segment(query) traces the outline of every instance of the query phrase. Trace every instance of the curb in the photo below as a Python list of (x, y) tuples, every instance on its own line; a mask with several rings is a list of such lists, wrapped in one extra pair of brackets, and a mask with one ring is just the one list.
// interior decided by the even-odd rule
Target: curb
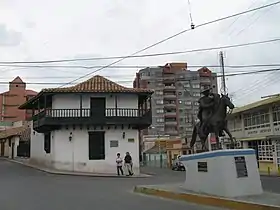
[(169, 199), (185, 201), (186, 202), (194, 203), (202, 205), (219, 207), (222, 208), (226, 208), (236, 210), (280, 210), (280, 206), (275, 206), (263, 204), (249, 203), (251, 202), (232, 200), (224, 198), (214, 197), (202, 195), (195, 194), (179, 193), (163, 190), (150, 188), (148, 187), (135, 186), (134, 188), (134, 192), (136, 193), (140, 193)]
[(260, 173), (260, 176), (267, 177), (280, 178), (280, 175), (278, 174), (272, 174), (268, 175), (270, 174)]
[(5, 158), (0, 158), (2, 159), (11, 162), (15, 163), (28, 167), (41, 171), (47, 173), (56, 175), (73, 176), (78, 176), (91, 177), (95, 177), (112, 178), (135, 178), (150, 178), (151, 176), (152, 175), (144, 174), (144, 176), (121, 176), (106, 174), (83, 174), (67, 172), (56, 171), (49, 169), (41, 168), (37, 166), (27, 163), (26, 163), (19, 161), (11, 159)]

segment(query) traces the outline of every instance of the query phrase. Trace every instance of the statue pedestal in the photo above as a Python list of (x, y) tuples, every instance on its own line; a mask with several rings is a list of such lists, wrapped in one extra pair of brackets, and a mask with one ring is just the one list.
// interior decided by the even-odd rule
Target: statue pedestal
[(255, 152), (253, 149), (231, 149), (229, 150), (220, 150), (188, 155), (184, 155), (180, 157), (180, 160), (184, 165), (186, 169), (186, 178), (184, 186), (186, 189), (198, 193), (204, 193), (219, 196), (232, 198), (233, 197), (253, 195), (257, 195), (263, 193)]

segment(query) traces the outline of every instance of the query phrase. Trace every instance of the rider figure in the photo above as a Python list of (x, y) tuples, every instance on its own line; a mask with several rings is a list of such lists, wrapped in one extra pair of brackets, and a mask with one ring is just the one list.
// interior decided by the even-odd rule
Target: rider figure
[(199, 109), (198, 116), (197, 116), (200, 121), (200, 133), (203, 134), (203, 132), (207, 123), (207, 121), (211, 116), (213, 113), (214, 109), (214, 105), (215, 101), (214, 100), (214, 96), (212, 92), (212, 88), (207, 88), (200, 93), (204, 95), (199, 99), (198, 104), (199, 102)]

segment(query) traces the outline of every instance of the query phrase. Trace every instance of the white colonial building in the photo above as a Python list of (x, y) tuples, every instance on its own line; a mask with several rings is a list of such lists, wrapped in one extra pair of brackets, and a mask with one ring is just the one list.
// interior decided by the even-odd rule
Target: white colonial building
[(44, 89), (36, 96), (21, 106), (20, 109), (32, 109), (34, 114), (31, 135), (31, 149), (30, 160), (34, 163), (59, 170), (66, 171), (97, 173), (116, 173), (116, 154), (119, 152), (123, 158), (126, 152), (130, 152), (133, 160), (134, 173), (139, 175), (139, 131), (150, 126), (152, 119), (150, 101), (152, 91), (144, 89), (127, 88), (108, 80), (101, 76), (94, 76), (93, 78), (72, 87), (60, 88)]

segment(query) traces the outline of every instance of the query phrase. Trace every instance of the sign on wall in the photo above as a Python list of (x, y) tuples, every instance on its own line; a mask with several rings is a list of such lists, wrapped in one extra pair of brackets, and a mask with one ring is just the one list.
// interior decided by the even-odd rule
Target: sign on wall
[(110, 147), (118, 147), (118, 140), (111, 140), (110, 143)]
[(128, 138), (128, 142), (133, 143), (134, 143), (135, 139), (134, 141), (134, 138)]
[(235, 161), (236, 170), (237, 174), (237, 178), (248, 177), (248, 173), (246, 163), (245, 157), (243, 156), (237, 156), (239, 157), (234, 157)]
[(198, 167), (198, 172), (208, 172), (208, 169), (207, 162), (199, 162), (197, 163)]

